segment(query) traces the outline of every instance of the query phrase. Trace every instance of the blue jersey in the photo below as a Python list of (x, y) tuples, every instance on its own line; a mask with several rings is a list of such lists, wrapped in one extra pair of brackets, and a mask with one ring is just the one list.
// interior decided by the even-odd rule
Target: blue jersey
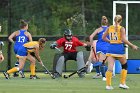
[(16, 55), (17, 53), (17, 52), (20, 46), (21, 46), (29, 41), (29, 39), (24, 33), (27, 31), (25, 30), (19, 30), (19, 34), (20, 35), (16, 36), (15, 40), (16, 39), (14, 47), (14, 51)]
[[(109, 43), (103, 40), (102, 37), (102, 36), (106, 30), (107, 30), (108, 26), (102, 26), (102, 29), (104, 29), (97, 34), (98, 36), (98, 40), (96, 46), (96, 53), (101, 53), (106, 54), (108, 49)], [(109, 36), (108, 37), (109, 39)]]

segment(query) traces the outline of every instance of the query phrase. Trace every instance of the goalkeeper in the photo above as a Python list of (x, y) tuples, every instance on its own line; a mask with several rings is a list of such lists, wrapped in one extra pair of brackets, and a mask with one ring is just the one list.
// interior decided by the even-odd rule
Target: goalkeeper
[[(65, 61), (66, 62), (68, 60), (73, 60), (77, 61), (77, 70), (78, 70), (84, 67), (85, 65), (83, 53), (82, 51), (78, 52), (76, 49), (76, 47), (81, 46), (89, 47), (88, 46), (87, 44), (80, 41), (76, 37), (72, 36), (72, 31), (70, 29), (66, 29), (64, 33), (64, 37), (63, 37), (59, 39), (53, 43), (52, 43), (50, 47), (51, 49), (55, 49), (56, 47), (61, 48), (59, 47), (63, 47), (63, 51), (64, 50), (59, 56), (59, 58), (55, 58), (54, 56), (53, 69), (53, 73), (55, 76), (57, 78), (62, 76), (63, 66)], [(83, 77), (85, 76), (85, 72), (84, 71), (79, 73), (78, 72), (78, 76), (82, 78)], [(58, 60), (55, 60), (56, 59)]]

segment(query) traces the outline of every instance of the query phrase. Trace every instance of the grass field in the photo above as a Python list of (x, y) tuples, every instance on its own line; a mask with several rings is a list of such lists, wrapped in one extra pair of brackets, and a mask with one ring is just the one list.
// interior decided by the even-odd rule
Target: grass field
[[(67, 79), (62, 78), (52, 79), (49, 76), (49, 75), (42, 73), (37, 73), (37, 74), (41, 79), (34, 80), (30, 80), (29, 77), (29, 73), (26, 73), (26, 78), (23, 79), (19, 77), (15, 78), (12, 77), (12, 75), (10, 80), (6, 80), (3, 75), (1, 71), (0, 74), (0, 93), (139, 93), (140, 89), (140, 75), (138, 74), (128, 74), (127, 81), (127, 85), (129, 85), (130, 89), (126, 90), (118, 88), (119, 82), (119, 77), (120, 75), (118, 74), (117, 73), (115, 77), (113, 77), (113, 84), (114, 90), (105, 90), (105, 82), (100, 79), (92, 79), (92, 76), (96, 73), (93, 73), (87, 74), (85, 78), (78, 78), (77, 74), (72, 77)], [(70, 72), (68, 73), (64, 73), (66, 74), (70, 74)]]

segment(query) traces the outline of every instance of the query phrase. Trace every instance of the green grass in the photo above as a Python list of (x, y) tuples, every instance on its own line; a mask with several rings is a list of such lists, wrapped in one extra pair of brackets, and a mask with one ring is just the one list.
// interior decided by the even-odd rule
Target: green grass
[[(139, 88), (140, 84), (139, 78), (140, 80), (140, 75), (138, 74), (128, 74), (127, 81), (127, 85), (129, 85), (130, 89), (127, 90), (121, 89), (118, 88), (119, 82), (119, 80), (120, 74), (116, 74), (116, 76), (112, 78), (114, 90), (105, 90), (105, 82), (104, 82), (100, 79), (92, 79), (92, 77), (95, 73), (91, 72), (93, 73), (87, 74), (85, 78), (78, 78), (77, 74), (76, 76), (75, 74), (73, 77), (66, 79), (63, 78), (53, 79), (50, 78), (49, 75), (42, 73), (37, 73), (37, 74), (41, 79), (34, 80), (30, 80), (29, 77), (29, 73), (26, 73), (26, 78), (23, 79), (18, 77), (16, 78), (11, 77), (11, 79), (9, 80), (5, 80), (5, 79), (1, 72), (0, 74), (0, 93), (139, 93), (140, 87)], [(68, 73), (63, 73), (66, 74), (70, 74), (70, 72)]]

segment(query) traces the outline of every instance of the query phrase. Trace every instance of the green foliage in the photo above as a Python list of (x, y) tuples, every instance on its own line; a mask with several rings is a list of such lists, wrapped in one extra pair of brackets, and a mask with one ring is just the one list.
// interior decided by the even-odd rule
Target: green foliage
[[(14, 31), (18, 29), (19, 20), (22, 19), (29, 20), (29, 30), (31, 31), (32, 35), (62, 35), (63, 31), (63, 29), (68, 28), (72, 29), (74, 34), (77, 35), (88, 35), (92, 33), (96, 28), (100, 26), (101, 16), (105, 15), (106, 16), (108, 17), (110, 24), (112, 24), (112, 13), (113, 15), (112, 9), (113, 5), (113, 0), (25, 0), (11, 0), (11, 6), (12, 7), (8, 7), (8, 1), (10, 0), (0, 0), (0, 22), (3, 27), (3, 33), (0, 33), (6, 35), (8, 29), (7, 25), (8, 19), (8, 13), (10, 8), (11, 8), (11, 15), (9, 15), (12, 21), (11, 20), (12, 23), (11, 30)], [(138, 4), (130, 4), (129, 7), (129, 34), (140, 34), (139, 31), (139, 25), (140, 23), (136, 20), (140, 20), (140, 11), (139, 13), (140, 5)], [(123, 21), (122, 25), (125, 26), (125, 5), (119, 5), (118, 3), (117, 8), (117, 14), (119, 14), (123, 15)], [(85, 23), (85, 28), (84, 26)]]

